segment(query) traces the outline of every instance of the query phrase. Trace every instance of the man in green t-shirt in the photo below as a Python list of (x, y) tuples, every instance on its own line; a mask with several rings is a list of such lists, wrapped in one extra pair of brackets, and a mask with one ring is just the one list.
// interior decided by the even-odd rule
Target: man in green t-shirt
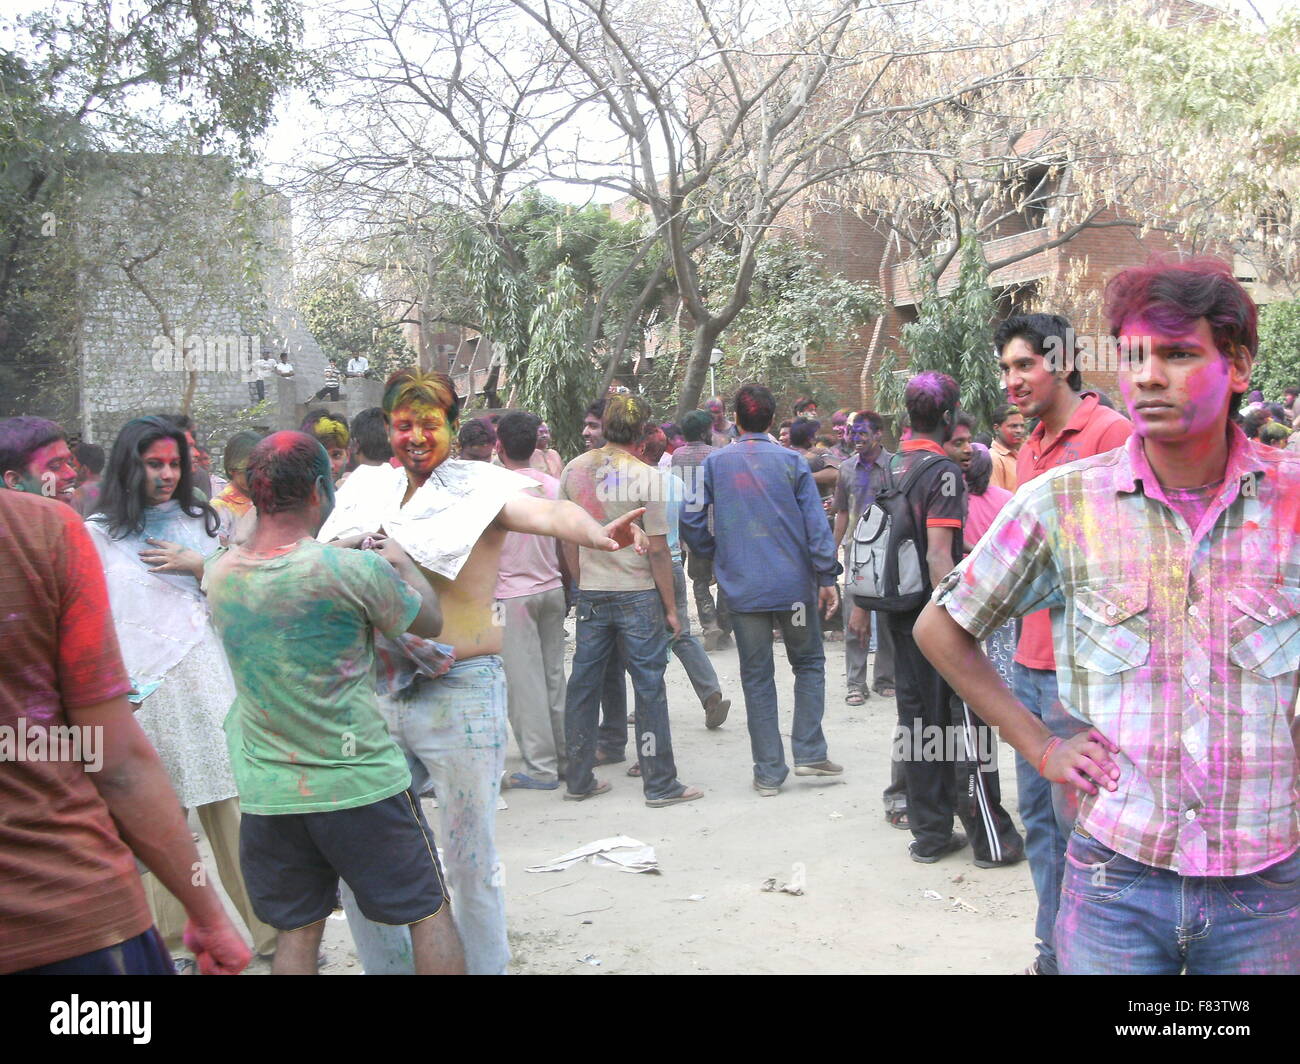
[(372, 680), (375, 631), (395, 640), (406, 632), (429, 639), (441, 633), (442, 617), (436, 592), (394, 540), (381, 540), (377, 551), (321, 545), (313, 538), (334, 505), (330, 460), (319, 442), (300, 432), (279, 432), (260, 443), (248, 458), (247, 479), (259, 519), (248, 541), (213, 557), (203, 583), (236, 680), (237, 698), (225, 725), (242, 806), (241, 863), (255, 913), (278, 931), (275, 974), (314, 973), (325, 919), (332, 911), (340, 877), (351, 887), (363, 912), (378, 923), (410, 926), (416, 972), (422, 974), (462, 972), (463, 955), (449, 912), (433, 837), (413, 793), (406, 761), (379, 713)]

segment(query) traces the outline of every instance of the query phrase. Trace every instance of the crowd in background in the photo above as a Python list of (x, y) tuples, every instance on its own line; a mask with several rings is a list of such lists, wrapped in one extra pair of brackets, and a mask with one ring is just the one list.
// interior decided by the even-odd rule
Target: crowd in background
[[(785, 420), (770, 390), (754, 383), (667, 423), (625, 388), (591, 403), (580, 429), (585, 451), (567, 461), (552, 448), (550, 427), (528, 410), (465, 418), (450, 378), (407, 370), (387, 380), (382, 405), (346, 421), (326, 407), (309, 409), (298, 432), (231, 434), (218, 470), (184, 415), (132, 419), (106, 450), (33, 416), (0, 422), (0, 547), (11, 606), (4, 633), (24, 670), (0, 684), (0, 720), (93, 722), (123, 737), (117, 761), (98, 777), (70, 765), (5, 766), (0, 796), (27, 809), (43, 840), (0, 827), (0, 859), (32, 881), (31, 900), (0, 909), (3, 970), (240, 971), (251, 952), (210, 891), (181, 874), (195, 858), (182, 810), (195, 810), (252, 947), (284, 973), (315, 970), (323, 918), (342, 905), (367, 972), (504, 972), (510, 957), (494, 820), (500, 788), (531, 788), (586, 802), (612, 790), (606, 769), (626, 763), (652, 809), (704, 799), (675, 758), (665, 673), (676, 656), (710, 731), (727, 723), (734, 696), (743, 699), (756, 795), (778, 797), (790, 776), (840, 777), (825, 730), (827, 632), (844, 633), (844, 703), (893, 698), (898, 708), (883, 819), (910, 835), (910, 858), (930, 865), (968, 846), (978, 868), (1029, 863), (1037, 900), (1037, 954), (1027, 971), (1297, 970), (1300, 817), (1290, 725), (1300, 673), (1300, 568), (1294, 387), (1275, 403), (1248, 389), (1256, 309), (1224, 267), (1199, 263), (1125, 271), (1111, 284), (1111, 334), (1155, 337), (1154, 355), (1120, 380), (1125, 410), (1046, 357), (1074, 333), (1057, 314), (1018, 314), (999, 324), (993, 341), (1006, 400), (983, 425), (962, 409), (959, 383), (937, 372), (911, 378), (900, 417), (843, 408), (822, 419), (815, 399), (799, 398)], [(779, 641), (795, 680), (787, 760), (772, 651)], [(1016, 822), (1004, 803), (992, 729), (1016, 748)], [(709, 655), (735, 647), (742, 691), (725, 692)], [(438, 798), (440, 857), (417, 798)], [(341, 373), (333, 366), (317, 399), (337, 399)], [(506, 774), (507, 725), (523, 763)], [(1200, 916), (1170, 914), (1194, 890)], [(566, 617), (575, 623), (573, 658), (566, 666)]]

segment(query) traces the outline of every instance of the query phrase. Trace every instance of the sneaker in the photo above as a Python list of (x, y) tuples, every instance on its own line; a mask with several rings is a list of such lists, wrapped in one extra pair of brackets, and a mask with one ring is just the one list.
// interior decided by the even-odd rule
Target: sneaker
[(771, 784), (764, 783), (757, 779), (753, 779), (753, 788), (760, 796), (765, 797), (776, 796), (780, 791), (780, 786)]
[(801, 776), (833, 776), (842, 774), (844, 767), (829, 760), (807, 765), (796, 765), (794, 769), (795, 774)]
[(914, 861), (925, 864), (932, 864), (966, 846), (967, 842), (966, 836), (959, 832), (954, 832), (950, 839), (933, 854), (922, 854), (917, 849), (917, 844), (914, 840), (909, 846), (909, 854)]
[(717, 729), (726, 721), (731, 702), (722, 698), (721, 692), (716, 692), (704, 702), (706, 729)]

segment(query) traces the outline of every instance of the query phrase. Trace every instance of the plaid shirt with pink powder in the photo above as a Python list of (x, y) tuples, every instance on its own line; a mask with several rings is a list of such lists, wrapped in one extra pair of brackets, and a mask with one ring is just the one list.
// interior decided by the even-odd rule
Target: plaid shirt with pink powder
[(934, 598), (968, 632), (982, 640), (1011, 617), (1050, 608), (1061, 704), (1071, 716), (1098, 729), (1120, 747), (1118, 790), (1081, 798), (1078, 825), (1104, 844), (1137, 862), (1191, 876), (1239, 876), (1268, 868), (1300, 847), (1300, 798), (1293, 726), (1300, 675), (1300, 455), (1255, 447), (1232, 425), (1225, 479), (1194, 530), (1167, 500), (1135, 435), (1123, 447), (1052, 470), (1017, 492), (975, 550), (936, 590)]

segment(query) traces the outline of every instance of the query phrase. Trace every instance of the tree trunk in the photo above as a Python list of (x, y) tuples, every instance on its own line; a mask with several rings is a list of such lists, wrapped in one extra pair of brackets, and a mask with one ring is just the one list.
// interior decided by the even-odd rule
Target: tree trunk
[(189, 416), (198, 381), (198, 370), (191, 370), (187, 372), (187, 381), (185, 390), (182, 401), (180, 414)]
[(692, 350), (674, 419), (678, 424), (686, 413), (698, 407), (701, 394), (704, 388), (711, 353), (723, 328), (717, 319), (710, 318), (696, 326), (693, 336)]

